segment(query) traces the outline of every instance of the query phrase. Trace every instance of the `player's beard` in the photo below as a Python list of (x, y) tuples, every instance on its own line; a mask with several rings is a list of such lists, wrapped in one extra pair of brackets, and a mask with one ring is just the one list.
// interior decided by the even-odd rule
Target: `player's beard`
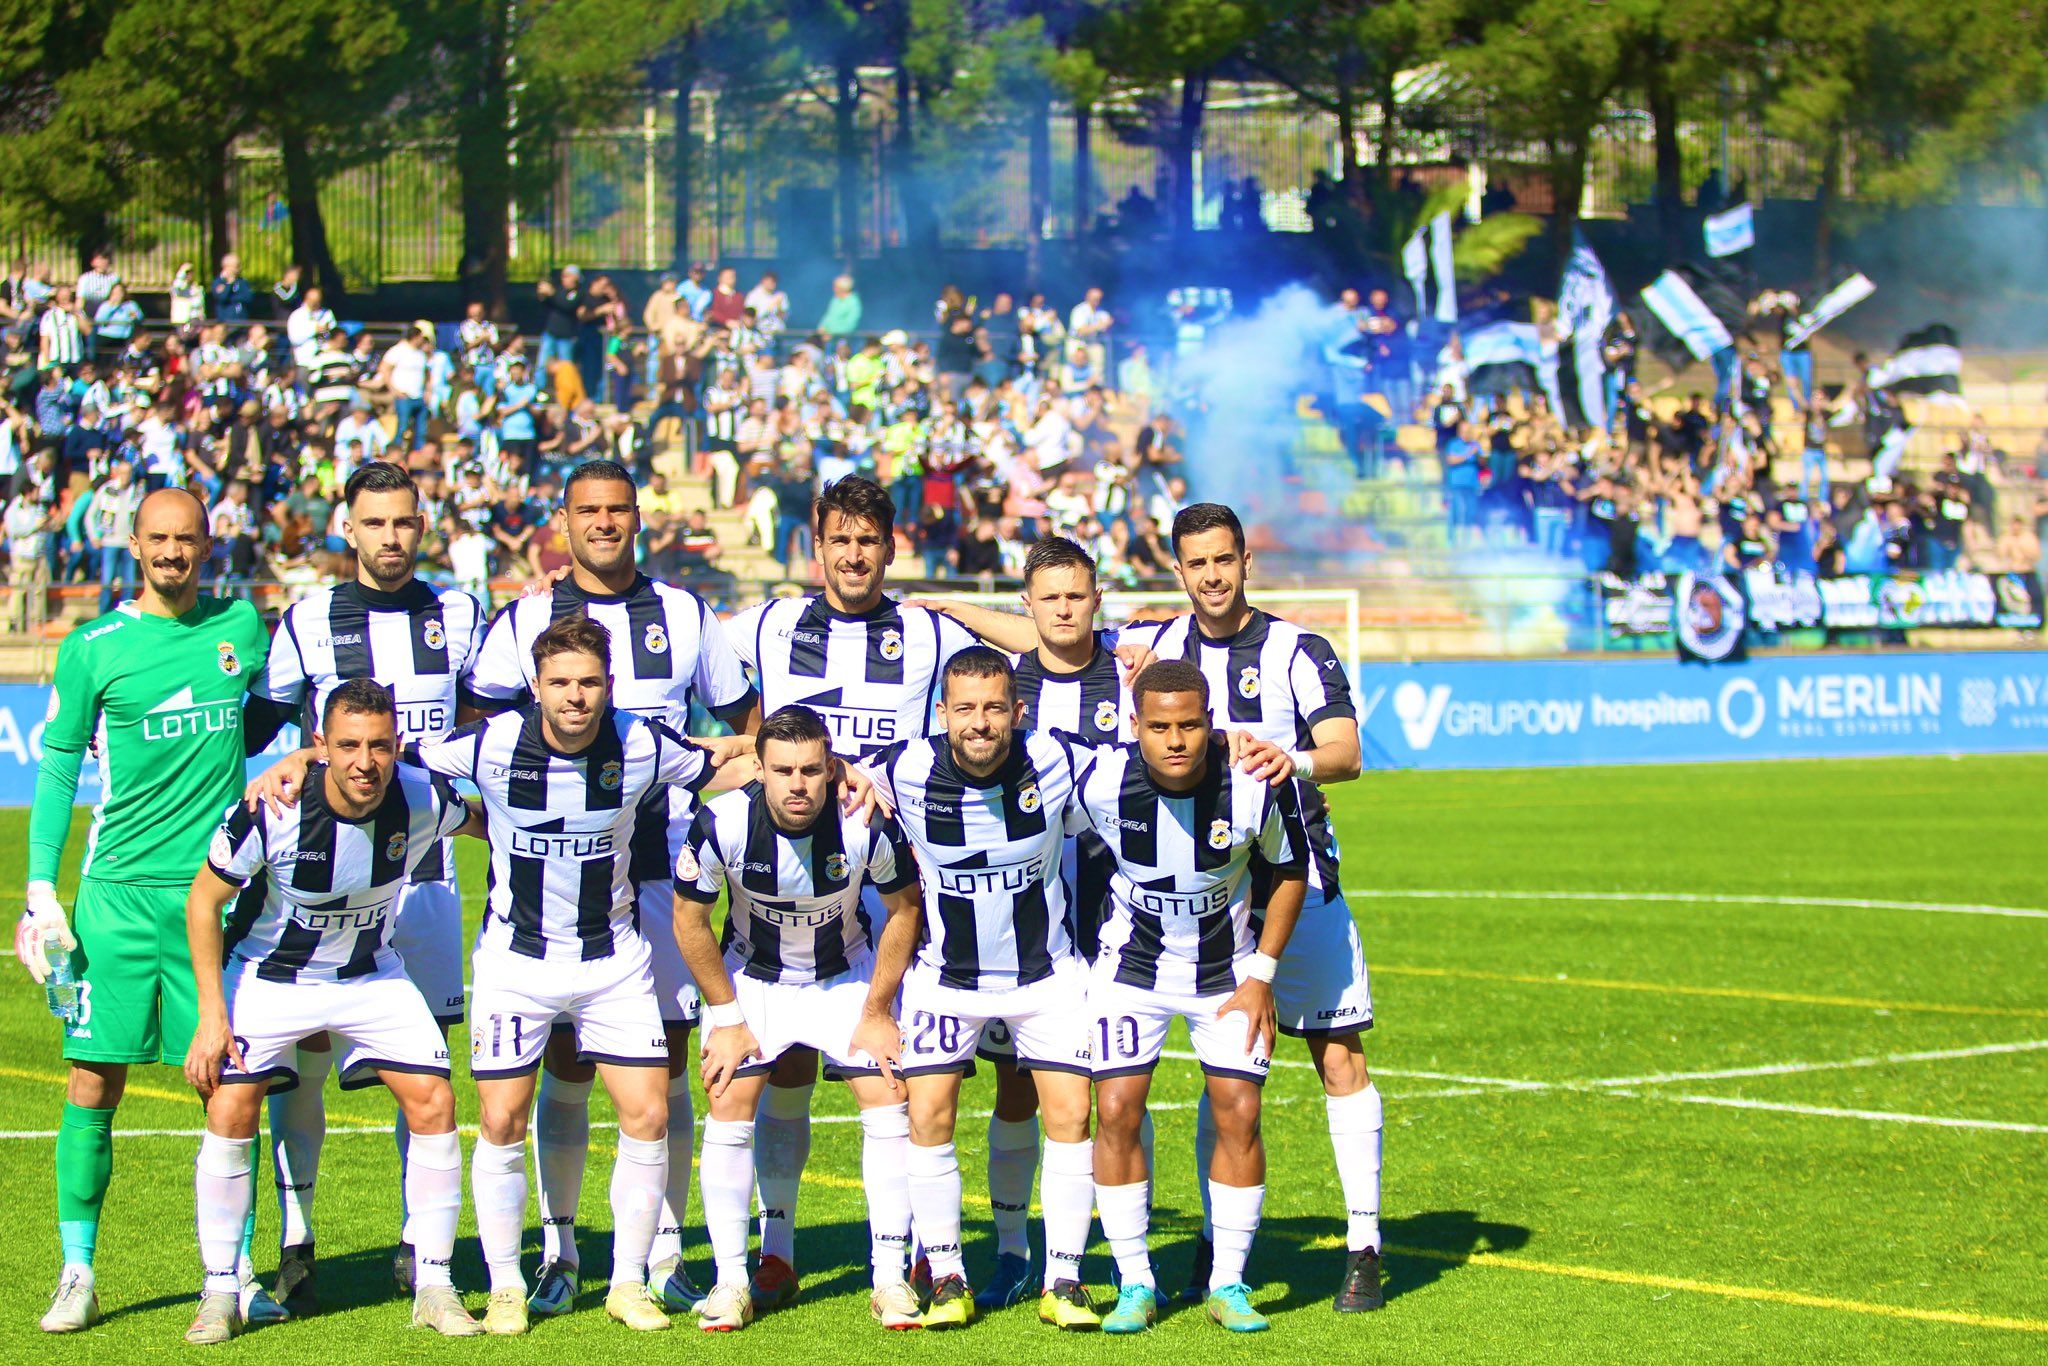
[(989, 744), (988, 757), (972, 761), (964, 747), (969, 737), (949, 738), (955, 763), (964, 771), (976, 775), (986, 775), (1000, 769), (1008, 757), (1013, 740), (1013, 733), (1005, 733), (991, 741), (982, 742), (980, 737), (972, 737), (975, 741)]
[(366, 558), (359, 555), (359, 564), (378, 589), (389, 593), (403, 587), (414, 574), (414, 560), (410, 556), (394, 561), (383, 561), (380, 556), (373, 554)]

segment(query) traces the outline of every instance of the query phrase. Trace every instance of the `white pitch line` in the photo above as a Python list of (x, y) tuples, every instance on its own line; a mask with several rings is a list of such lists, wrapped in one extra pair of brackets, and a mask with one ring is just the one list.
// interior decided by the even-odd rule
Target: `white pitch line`
[[(1553, 1084), (1509, 1078), (1476, 1076), (1429, 1071), (1375, 1067), (1371, 1069), (1374, 1076), (1446, 1082), (1487, 1089), (1532, 1090), (1550, 1089)], [(1195, 1052), (1169, 1049), (1161, 1052), (1162, 1059), (1198, 1062), (1200, 1057)], [(1275, 1058), (1271, 1064), (1274, 1068), (1311, 1069), (1315, 1064), (1299, 1060)]]
[[(1639, 1098), (1671, 1102), (1788, 1113), (1799, 1115), (1979, 1130), (1989, 1130), (2033, 1134), (2048, 1134), (2048, 1125), (1855, 1109), (1693, 1094), (1671, 1094), (1650, 1092)], [(1632, 1097), (1638, 1093), (1615, 1089), (1605, 1094)]]
[(1359, 889), (1344, 889), (1346, 898), (1416, 900), (1568, 901), (1628, 903), (1658, 903), (1846, 909), (1876, 909), (1976, 915), (2028, 919), (2048, 919), (2048, 909), (1962, 903), (1771, 895), (1710, 894), (1651, 892), (1544, 891), (1415, 889)]
[(1566, 1089), (1594, 1090), (1700, 1081), (1774, 1076), (1968, 1058), (2048, 1050), (2048, 1040), (2033, 1040), (1950, 1049), (1890, 1054), (1820, 1062), (1801, 1062), (1678, 1073), (1651, 1074), (1555, 1084)]

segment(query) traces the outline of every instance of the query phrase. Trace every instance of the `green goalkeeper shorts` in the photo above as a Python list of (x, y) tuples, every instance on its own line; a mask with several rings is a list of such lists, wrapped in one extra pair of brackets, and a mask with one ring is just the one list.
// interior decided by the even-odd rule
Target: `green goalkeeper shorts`
[(79, 1062), (183, 1064), (197, 1025), (196, 991), (184, 918), (187, 888), (181, 886), (132, 884), (87, 880), (81, 883), (70, 921), (79, 946), (73, 960), (80, 987), (80, 1018), (65, 1031), (64, 1058)]

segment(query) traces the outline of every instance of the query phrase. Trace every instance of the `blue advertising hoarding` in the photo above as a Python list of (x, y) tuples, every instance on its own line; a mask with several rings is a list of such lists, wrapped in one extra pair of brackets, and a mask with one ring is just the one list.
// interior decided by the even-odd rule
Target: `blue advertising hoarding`
[(1822, 652), (1708, 665), (1650, 658), (1573, 661), (1489, 661), (1361, 665), (1358, 700), (1367, 767), (1470, 768), (1823, 757), (2048, 751), (2048, 652), (1854, 654)]

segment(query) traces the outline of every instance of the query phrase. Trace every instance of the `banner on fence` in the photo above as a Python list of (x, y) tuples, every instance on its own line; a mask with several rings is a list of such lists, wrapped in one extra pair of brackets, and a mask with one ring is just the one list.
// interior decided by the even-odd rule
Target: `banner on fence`
[(1710, 667), (1657, 658), (1574, 661), (1482, 661), (1361, 666), (1358, 696), (1367, 767), (1479, 768), (1621, 763), (2048, 751), (2048, 655), (2022, 652), (1916, 653), (1868, 656), (1845, 653), (1758, 657)]
[[(1746, 601), (1747, 623), (1756, 632), (1817, 628), (1841, 630), (1980, 629), (2042, 629), (2044, 619), (2042, 587), (2031, 574), (1952, 571), (1900, 577), (1856, 575), (1827, 579), (1760, 565), (1730, 578)], [(1633, 580), (1601, 578), (1602, 628), (1609, 644), (1672, 636), (1681, 581), (1673, 576), (1649, 575)]]

